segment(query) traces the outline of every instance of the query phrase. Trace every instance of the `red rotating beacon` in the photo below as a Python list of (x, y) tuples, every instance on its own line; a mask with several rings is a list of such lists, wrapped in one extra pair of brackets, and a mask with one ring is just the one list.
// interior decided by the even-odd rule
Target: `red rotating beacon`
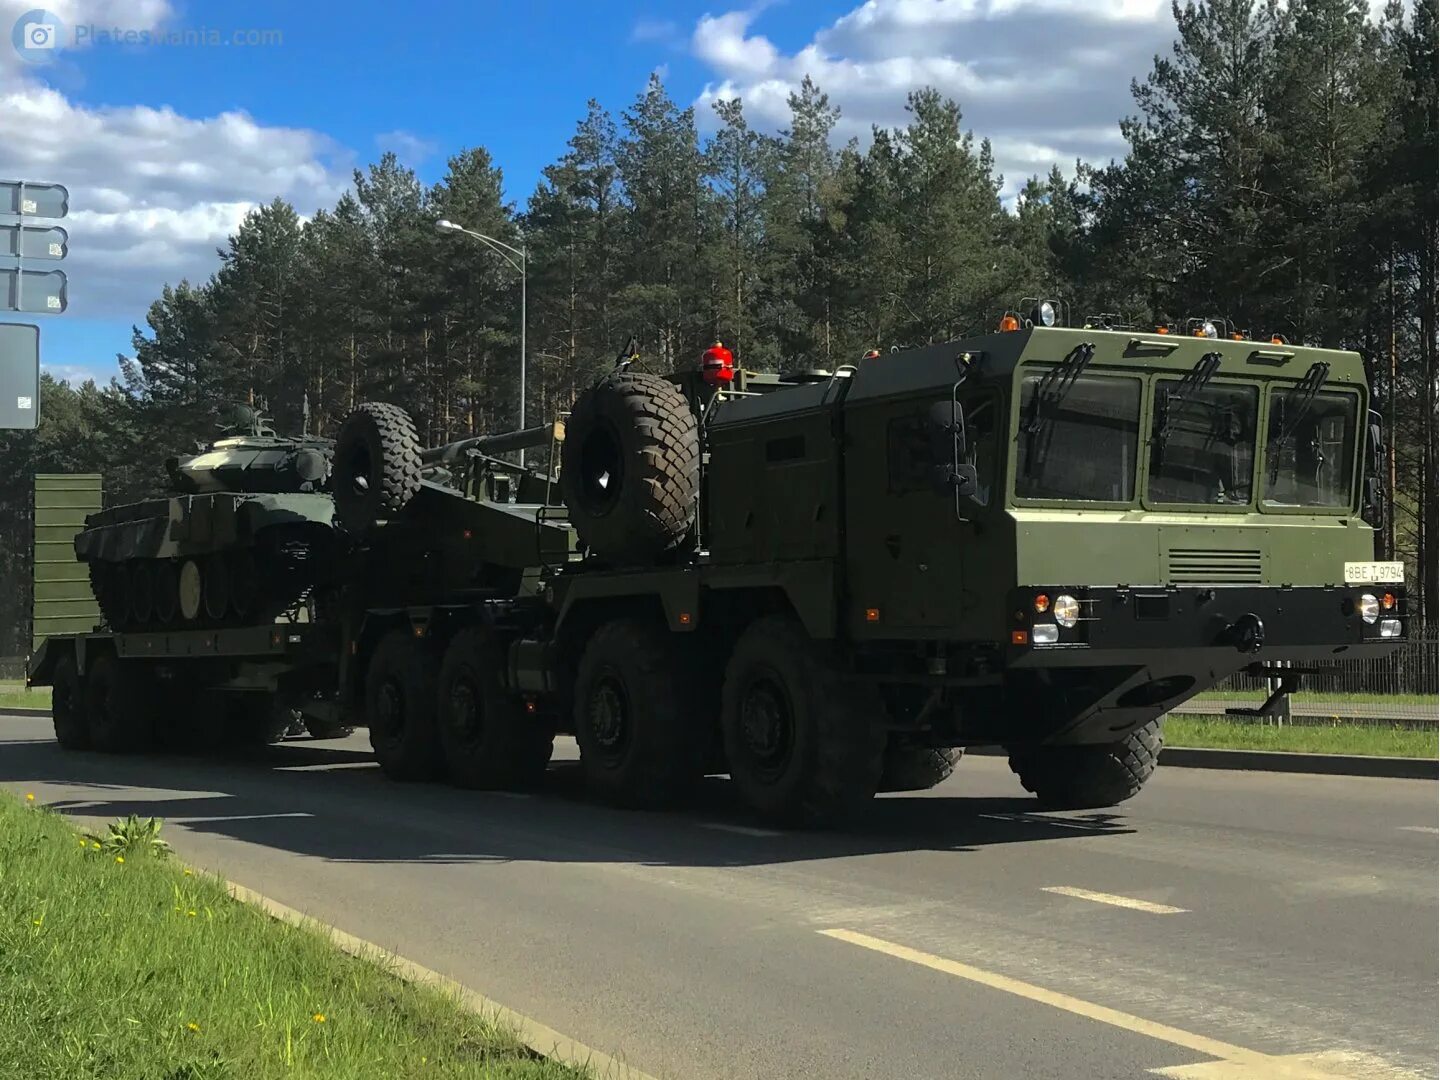
[(703, 353), (700, 366), (703, 380), (708, 384), (716, 386), (730, 385), (733, 381), (735, 373), (733, 353), (717, 341)]

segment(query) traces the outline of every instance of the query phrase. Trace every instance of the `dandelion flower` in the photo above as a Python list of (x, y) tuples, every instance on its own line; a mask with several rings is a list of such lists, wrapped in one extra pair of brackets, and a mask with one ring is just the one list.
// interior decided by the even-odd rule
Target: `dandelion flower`
[(43, 922), (43, 917), (38, 919), (33, 919), (32, 924), (37, 927), (41, 926)]
[(193, 876), (192, 871), (188, 868), (183, 871), (184, 876)]
[(87, 842), (82, 836), (79, 840), (79, 845), (83, 848), (87, 847)]
[(97, 841), (91, 843), (94, 850), (98, 850), (101, 848), (101, 844)]
[(115, 862), (118, 863), (123, 864), (125, 861), (124, 857), (118, 854), (115, 858)]
[(322, 1023), (326, 1022), (325, 1014), (317, 1012), (312, 1017), (312, 1021), (316, 1023)]
[(189, 1031), (198, 1033), (200, 1029), (198, 1023), (191, 1021), (186, 1024), (186, 1027)]
[(189, 917), (195, 917), (197, 913), (194, 909), (186, 911)]
[(35, 795), (32, 793), (27, 793), (25, 797), (27, 802), (35, 802)]

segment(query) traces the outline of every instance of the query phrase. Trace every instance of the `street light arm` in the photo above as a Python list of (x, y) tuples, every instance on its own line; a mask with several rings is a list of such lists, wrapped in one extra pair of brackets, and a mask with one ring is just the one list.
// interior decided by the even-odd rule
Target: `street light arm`
[(517, 271), (524, 273), (525, 251), (514, 247), (487, 235), (472, 230), (457, 226), (452, 229), (463, 233), (484, 243), (512, 265)]

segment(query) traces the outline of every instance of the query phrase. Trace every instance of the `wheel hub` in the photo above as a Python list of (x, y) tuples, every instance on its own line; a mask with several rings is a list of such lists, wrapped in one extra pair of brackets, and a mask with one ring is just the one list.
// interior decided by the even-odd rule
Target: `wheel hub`
[(590, 726), (598, 747), (609, 754), (617, 754), (624, 748), (629, 729), (628, 704), (623, 687), (615, 677), (606, 676), (598, 680), (592, 692), (589, 713)]
[(483, 731), (483, 715), (475, 688), (467, 681), (462, 680), (456, 682), (451, 691), (448, 712), (451, 729), (463, 744), (473, 747), (480, 743)]
[(742, 701), (740, 731), (743, 747), (763, 778), (774, 779), (781, 774), (789, 760), (794, 744), (794, 718), (788, 697), (782, 688), (769, 678), (762, 677), (752, 682)]
[(405, 718), (402, 692), (394, 680), (387, 680), (382, 684), (376, 697), (375, 707), (376, 717), (385, 731), (392, 734), (397, 734), (404, 728)]

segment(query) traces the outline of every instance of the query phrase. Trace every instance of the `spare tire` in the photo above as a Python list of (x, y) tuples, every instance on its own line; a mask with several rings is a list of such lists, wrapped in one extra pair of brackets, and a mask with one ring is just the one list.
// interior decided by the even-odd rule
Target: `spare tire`
[(405, 409), (387, 403), (367, 402), (358, 406), (343, 422), (336, 441), (334, 458), (333, 489), (337, 517), (344, 528), (355, 535), (363, 535), (378, 522), (400, 513), (419, 490), (421, 473), (420, 445), (413, 422)]
[(680, 388), (659, 376), (616, 371), (579, 396), (567, 421), (562, 454), (561, 487), (571, 524), (582, 544), (604, 558), (617, 561), (647, 561), (674, 550), (686, 542), (695, 520), (699, 486), (700, 442), (696, 417)]

